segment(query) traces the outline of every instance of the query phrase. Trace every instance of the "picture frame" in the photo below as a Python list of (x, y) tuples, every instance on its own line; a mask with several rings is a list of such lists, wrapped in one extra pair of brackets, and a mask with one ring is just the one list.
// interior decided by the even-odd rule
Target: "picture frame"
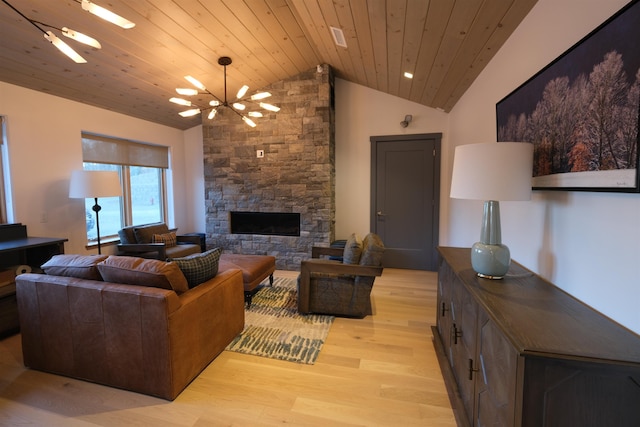
[(638, 152), (640, 112), (640, 51), (635, 46), (640, 37), (640, 0), (633, 0), (610, 18), (496, 104), (496, 116), (498, 141), (526, 142), (534, 144), (533, 190), (546, 190), (628, 192), (640, 193), (640, 156)]

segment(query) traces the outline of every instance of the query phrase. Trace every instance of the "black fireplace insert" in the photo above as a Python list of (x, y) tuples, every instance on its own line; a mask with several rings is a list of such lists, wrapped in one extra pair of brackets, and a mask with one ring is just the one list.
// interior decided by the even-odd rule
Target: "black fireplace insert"
[(292, 236), (300, 236), (300, 213), (246, 212), (231, 211), (230, 214), (230, 230), (232, 234), (250, 234), (269, 235)]

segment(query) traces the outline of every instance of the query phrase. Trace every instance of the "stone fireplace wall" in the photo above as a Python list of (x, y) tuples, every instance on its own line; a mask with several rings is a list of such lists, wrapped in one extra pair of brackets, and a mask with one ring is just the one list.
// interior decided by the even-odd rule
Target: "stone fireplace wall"
[[(212, 121), (203, 116), (204, 164), (207, 247), (222, 247), (225, 252), (249, 254), (267, 254), (276, 256), (278, 269), (299, 270), (301, 260), (310, 257), (312, 245), (328, 245), (335, 237), (335, 158), (333, 74), (329, 65), (322, 65), (322, 72), (315, 68), (260, 90), (267, 90), (273, 95), (265, 101), (281, 107), (280, 111), (255, 120), (257, 127), (250, 128), (233, 112), (223, 108)], [(287, 212), (300, 213), (300, 236), (230, 234), (229, 215), (230, 211), (263, 212)], [(264, 150), (264, 158), (257, 158), (256, 150)]]

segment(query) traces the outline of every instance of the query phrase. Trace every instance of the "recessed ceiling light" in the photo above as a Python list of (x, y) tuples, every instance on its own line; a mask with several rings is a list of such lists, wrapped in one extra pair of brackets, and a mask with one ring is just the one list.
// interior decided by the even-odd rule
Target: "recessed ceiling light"
[(411, 79), (413, 78), (413, 74), (409, 72), (404, 72), (404, 77), (409, 78), (407, 79)]
[(330, 28), (332, 36), (336, 45), (345, 48), (347, 48), (346, 39), (345, 39), (343, 31), (339, 28), (333, 27), (331, 26)]

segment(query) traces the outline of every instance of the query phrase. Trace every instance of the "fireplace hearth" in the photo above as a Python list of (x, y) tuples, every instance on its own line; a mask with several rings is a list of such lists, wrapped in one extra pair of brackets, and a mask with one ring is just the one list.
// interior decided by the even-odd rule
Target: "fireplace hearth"
[(230, 230), (231, 234), (249, 234), (268, 235), (291, 236), (300, 236), (300, 213), (246, 212), (231, 211), (230, 214)]

